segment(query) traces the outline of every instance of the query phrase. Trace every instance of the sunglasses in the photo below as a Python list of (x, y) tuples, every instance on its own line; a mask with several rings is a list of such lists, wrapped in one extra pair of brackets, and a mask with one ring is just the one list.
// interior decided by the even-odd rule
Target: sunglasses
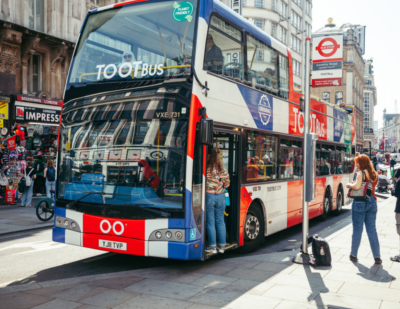
[(133, 57), (130, 55), (124, 55), (123, 57), (124, 59)]

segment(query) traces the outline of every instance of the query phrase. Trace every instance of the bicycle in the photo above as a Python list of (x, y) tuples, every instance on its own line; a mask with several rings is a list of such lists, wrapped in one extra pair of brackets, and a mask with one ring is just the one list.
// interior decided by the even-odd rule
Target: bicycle
[(52, 198), (48, 198), (47, 196), (42, 198), (37, 202), (35, 206), (36, 210), (36, 214), (39, 220), (44, 221), (48, 221), (53, 218), (54, 214), (54, 195), (55, 191), (54, 190), (50, 190)]

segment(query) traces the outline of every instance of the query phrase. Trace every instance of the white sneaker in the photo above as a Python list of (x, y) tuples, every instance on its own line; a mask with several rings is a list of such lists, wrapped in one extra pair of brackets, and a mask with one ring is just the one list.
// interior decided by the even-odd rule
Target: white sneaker
[(205, 250), (205, 252), (215, 254), (217, 253), (217, 251), (216, 247), (209, 246), (209, 248), (208, 246)]
[(217, 246), (217, 249), (219, 253), (224, 253), (225, 247), (226, 246)]
[(27, 207), (23, 204), (21, 204), (21, 207)]

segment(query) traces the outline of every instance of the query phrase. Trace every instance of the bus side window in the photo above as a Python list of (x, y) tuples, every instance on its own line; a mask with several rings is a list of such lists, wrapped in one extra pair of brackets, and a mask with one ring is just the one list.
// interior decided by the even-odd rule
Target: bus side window
[(288, 99), (289, 87), (289, 73), (288, 58), (284, 56), (280, 55), (279, 56), (279, 96), (285, 99)]
[(214, 73), (238, 80), (243, 82), (244, 76), (244, 49), (242, 43), (243, 33), (239, 30), (224, 21), (214, 16), (211, 19), (210, 25), (206, 40), (206, 44), (204, 60), (204, 69)]

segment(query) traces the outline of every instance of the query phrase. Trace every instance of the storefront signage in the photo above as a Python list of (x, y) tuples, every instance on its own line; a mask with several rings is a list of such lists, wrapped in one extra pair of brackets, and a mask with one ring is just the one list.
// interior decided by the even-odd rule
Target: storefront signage
[(2, 102), (0, 99), (0, 119), (8, 119), (8, 102)]
[(33, 97), (23, 96), (17, 95), (17, 100), (20, 101), (30, 102), (37, 103), (45, 104), (49, 105), (62, 106), (62, 101), (54, 100), (50, 100), (37, 98)]
[[(164, 69), (162, 68), (163, 64), (148, 65), (142, 61), (136, 61), (131, 63), (127, 62), (120, 64), (110, 64), (106, 65), (106, 64), (97, 65), (96, 68), (98, 69), (97, 80), (100, 80), (102, 75), (103, 75), (105, 79), (111, 79), (115, 77), (118, 72), (119, 78), (127, 78), (132, 76), (132, 71), (134, 71), (134, 78), (136, 78), (138, 74), (138, 71), (141, 71), (141, 77), (160, 75), (164, 74)], [(141, 65), (141, 69), (139, 69), (139, 65)]]
[(335, 86), (342, 86), (343, 47), (343, 34), (338, 34), (340, 35), (320, 36), (314, 37), (312, 44), (314, 47), (312, 53), (313, 66), (312, 83), (312, 87)]
[(3, 119), (0, 119), (0, 128), (3, 128), (4, 124), (4, 123)]
[(16, 120), (19, 121), (30, 121), (34, 122), (55, 123), (59, 123), (61, 111), (59, 110), (42, 108), (23, 106), (16, 106)]

